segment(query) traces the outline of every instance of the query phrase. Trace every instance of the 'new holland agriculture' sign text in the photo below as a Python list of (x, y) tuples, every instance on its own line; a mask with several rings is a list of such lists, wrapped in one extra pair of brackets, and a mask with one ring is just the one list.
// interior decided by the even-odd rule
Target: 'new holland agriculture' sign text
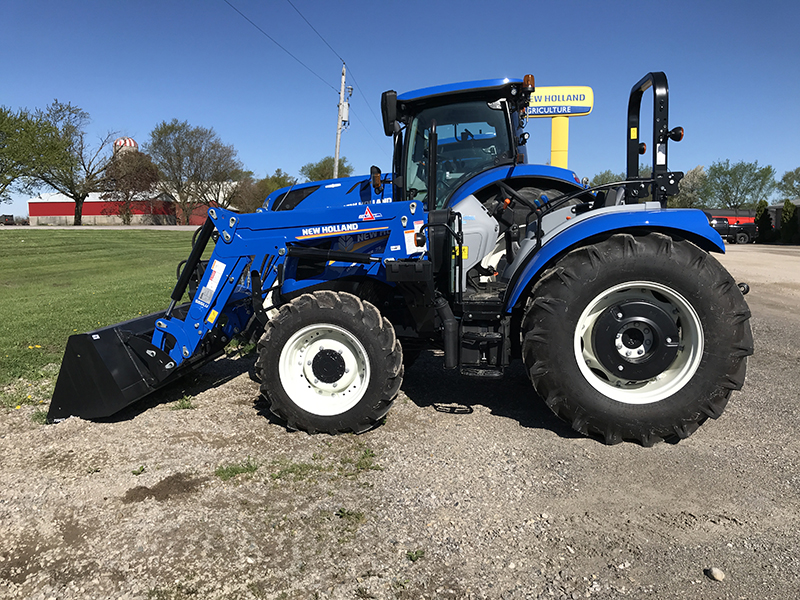
[(526, 110), (527, 116), (532, 117), (583, 116), (589, 114), (593, 107), (593, 89), (587, 86), (555, 86), (551, 87), (537, 87), (531, 97), (529, 105)]

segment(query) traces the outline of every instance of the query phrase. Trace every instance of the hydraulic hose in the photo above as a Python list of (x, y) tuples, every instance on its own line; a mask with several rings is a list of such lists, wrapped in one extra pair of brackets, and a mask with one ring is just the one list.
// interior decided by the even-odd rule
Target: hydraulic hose
[(200, 260), (210, 238), (215, 228), (213, 221), (208, 217), (203, 225), (190, 253), (185, 266), (171, 295), (171, 301), (169, 307), (166, 312), (165, 316), (170, 317), (171, 313), (175, 306), (182, 298), (186, 290), (188, 283)]

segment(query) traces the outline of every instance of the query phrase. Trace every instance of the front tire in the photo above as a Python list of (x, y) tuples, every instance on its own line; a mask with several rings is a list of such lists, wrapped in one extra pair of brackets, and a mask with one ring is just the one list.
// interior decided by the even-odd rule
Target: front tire
[(656, 233), (641, 236), (618, 234), (602, 242), (572, 251), (546, 272), (534, 288), (523, 324), (523, 359), (536, 389), (553, 411), (583, 434), (596, 436), (611, 444), (630, 439), (647, 446), (663, 439), (688, 437), (709, 417), (720, 417), (733, 390), (743, 387), (747, 357), (753, 350), (749, 308), (731, 276), (713, 257), (690, 243)]
[(259, 356), (256, 366), (262, 381), (261, 390), (273, 413), (285, 421), (290, 429), (335, 434), (349, 432), (360, 433), (373, 427), (388, 411), (399, 389), (403, 376), (402, 351), (390, 322), (383, 318), (375, 306), (349, 293), (326, 291), (318, 291), (300, 296), (281, 308), (279, 312), (269, 323), (258, 345)]

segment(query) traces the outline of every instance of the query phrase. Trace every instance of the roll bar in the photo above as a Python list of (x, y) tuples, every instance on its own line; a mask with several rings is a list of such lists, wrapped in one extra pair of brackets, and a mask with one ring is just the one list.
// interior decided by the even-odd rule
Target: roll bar
[[(683, 176), (681, 172), (668, 172), (667, 153), (668, 140), (679, 141), (683, 138), (683, 129), (679, 127), (671, 131), (668, 124), (669, 106), (669, 94), (667, 78), (664, 72), (651, 72), (634, 85), (629, 96), (627, 138), (627, 179), (630, 183), (626, 187), (627, 194), (636, 198), (647, 194), (643, 192), (652, 180), (653, 186), (653, 198), (665, 206), (667, 197), (678, 193), (678, 183)], [(647, 148), (639, 143), (639, 131), (641, 102), (644, 92), (653, 87), (653, 154), (652, 179), (642, 180), (639, 175), (639, 155), (644, 152), (639, 148)]]

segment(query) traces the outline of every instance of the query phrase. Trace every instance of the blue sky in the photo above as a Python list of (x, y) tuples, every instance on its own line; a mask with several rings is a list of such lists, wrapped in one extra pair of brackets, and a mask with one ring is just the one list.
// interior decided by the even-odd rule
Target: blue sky
[[(342, 136), (341, 154), (362, 174), (373, 164), (389, 171), (391, 147), (380, 126), (380, 93), (388, 88), (402, 92), (443, 83), (534, 74), (538, 85), (589, 85), (595, 91), (593, 114), (571, 120), (569, 168), (588, 178), (605, 169), (624, 171), (627, 98), (633, 84), (649, 71), (665, 71), (670, 85), (670, 126), (681, 125), (687, 130), (683, 143), (670, 145), (670, 168), (685, 171), (723, 159), (753, 161), (774, 166), (779, 176), (799, 166), (800, 45), (797, 41), (800, 5), (796, 0), (755, 1), (554, 0), (441, 2), (437, 0), (334, 1), (292, 0), (294, 5), (335, 50), (335, 54), (286, 0), (228, 0), (311, 70), (297, 62), (222, 0), (0, 0), (3, 35), (0, 44), (0, 104), (13, 109), (44, 107), (55, 98), (79, 106), (92, 116), (90, 133), (95, 139), (111, 130), (145, 143), (155, 124), (174, 118), (214, 129), (225, 143), (234, 145), (243, 164), (260, 178), (278, 168), (296, 176), (301, 166), (334, 153), (341, 56), (348, 63), (348, 84), (356, 86), (351, 102), (351, 126)], [(549, 160), (549, 119), (538, 119), (529, 124), (532, 163)], [(0, 209), (1, 213), (28, 214), (23, 199)], [(643, 117), (653, 109), (644, 102)]]

